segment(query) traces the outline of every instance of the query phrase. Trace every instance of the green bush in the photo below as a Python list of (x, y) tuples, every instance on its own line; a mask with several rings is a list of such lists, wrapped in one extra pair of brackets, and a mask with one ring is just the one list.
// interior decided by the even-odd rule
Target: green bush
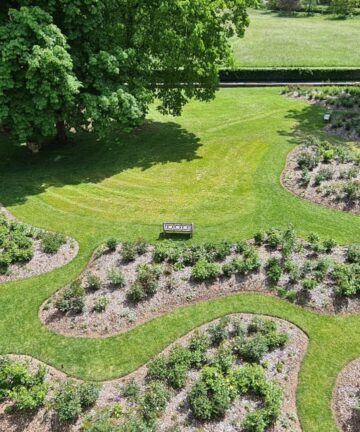
[(222, 418), (225, 414), (227, 409), (229, 408), (234, 397), (231, 387), (224, 376), (217, 368), (211, 367), (204, 367), (200, 378), (192, 387), (188, 394), (188, 400), (190, 408), (195, 419), (202, 421), (207, 421)]
[(87, 277), (87, 285), (89, 289), (94, 290), (99, 290), (101, 287), (101, 280), (99, 276), (90, 273)]
[(134, 379), (131, 379), (127, 384), (126, 383), (122, 389), (122, 395), (125, 397), (130, 399), (134, 401), (138, 400), (138, 399), (140, 395), (140, 388), (139, 386)]
[(350, 203), (354, 202), (358, 199), (360, 187), (359, 183), (355, 181), (351, 181), (344, 185), (343, 190), (345, 200)]
[(115, 268), (113, 268), (108, 272), (107, 277), (111, 285), (116, 286), (121, 288), (125, 287), (126, 284), (126, 280), (124, 275), (123, 272)]
[(192, 274), (191, 275), (194, 280), (198, 282), (202, 282), (216, 278), (221, 275), (221, 269), (219, 265), (215, 263), (208, 262), (208, 261), (204, 259), (200, 259), (195, 265), (192, 270)]
[(210, 337), (211, 344), (215, 346), (218, 346), (222, 342), (228, 337), (228, 331), (227, 326), (228, 328), (229, 321), (227, 317), (224, 317), (217, 323), (212, 324), (207, 330)]
[(42, 236), (41, 242), (41, 246), (43, 251), (48, 254), (54, 254), (59, 251), (60, 247), (64, 244), (66, 243), (66, 238), (64, 235), (57, 233), (44, 233)]
[(211, 362), (211, 366), (217, 368), (222, 374), (227, 375), (230, 371), (235, 360), (235, 358), (231, 347), (230, 346), (223, 343), (219, 348), (219, 349), (215, 357), (213, 358)]
[(156, 244), (154, 250), (153, 254), (153, 258), (154, 262), (159, 263), (167, 261), (174, 263), (178, 262), (181, 256), (183, 251), (183, 247), (175, 242), (168, 240), (161, 242)]
[(99, 313), (106, 311), (105, 310), (109, 303), (109, 300), (104, 296), (100, 296), (94, 305), (93, 310)]
[(122, 260), (126, 263), (134, 261), (137, 255), (136, 244), (132, 242), (124, 242), (122, 245), (121, 252)]
[(190, 353), (190, 363), (192, 367), (198, 369), (206, 363), (207, 359), (207, 351), (210, 345), (210, 340), (207, 334), (198, 332), (200, 331), (195, 331), (194, 335), (191, 338), (187, 347)]
[(158, 283), (161, 273), (161, 268), (156, 265), (146, 264), (142, 264), (137, 267), (137, 280), (142, 286), (147, 296), (153, 295), (157, 292), (159, 283)]
[(80, 416), (84, 409), (88, 408), (95, 404), (100, 392), (100, 385), (89, 383), (85, 383), (78, 385), (74, 384), (71, 380), (66, 382), (62, 382), (56, 390), (51, 401), (51, 406), (54, 410), (60, 423), (67, 423), (74, 422)]
[(37, 409), (43, 406), (48, 392), (48, 386), (45, 382), (40, 384), (37, 384), (28, 388), (24, 386), (20, 386), (15, 388), (8, 393), (8, 397), (13, 403), (10, 410), (27, 411), (32, 411)]
[(251, 363), (259, 363), (267, 352), (268, 352), (268, 348), (267, 337), (263, 335), (259, 334), (253, 337), (243, 341), (241, 344), (237, 344), (234, 347), (236, 354), (244, 360)]
[(114, 238), (110, 238), (106, 243), (106, 247), (111, 251), (115, 251), (118, 244), (118, 241)]
[(146, 253), (148, 249), (148, 244), (145, 239), (140, 238), (136, 240), (135, 245), (136, 250), (137, 254), (142, 255)]
[(94, 405), (98, 398), (100, 393), (101, 387), (99, 384), (91, 383), (84, 383), (79, 385), (78, 389), (78, 393), (80, 400), (81, 407), (84, 409), (88, 408)]
[(326, 181), (331, 180), (333, 176), (333, 172), (328, 168), (324, 168), (320, 170), (319, 170), (318, 174), (315, 177), (315, 181), (314, 181), (316, 186), (320, 186), (322, 182)]
[(11, 259), (9, 254), (5, 252), (0, 252), (0, 274), (6, 274), (8, 271), (9, 267), (11, 263)]
[(267, 273), (267, 277), (271, 285), (272, 286), (276, 286), (278, 283), (283, 273), (282, 265), (280, 260), (274, 257), (270, 257), (267, 263), (266, 271)]
[(82, 409), (80, 397), (77, 386), (70, 381), (67, 381), (60, 384), (55, 393), (51, 402), (51, 406), (54, 410), (60, 423), (69, 423), (75, 421), (80, 415), (82, 413)]
[(164, 384), (156, 381), (151, 381), (147, 386), (145, 390), (142, 406), (143, 417), (147, 420), (152, 420), (157, 418), (163, 413), (165, 409), (170, 396), (169, 392)]
[(303, 289), (307, 290), (311, 290), (317, 287), (317, 281), (313, 279), (305, 279), (303, 282)]
[(147, 296), (143, 286), (138, 282), (135, 282), (130, 288), (126, 295), (127, 299), (133, 303), (137, 303), (144, 300)]
[(36, 372), (31, 373), (29, 369), (29, 365), (25, 363), (14, 361), (5, 357), (0, 359), (0, 401), (7, 399), (13, 403), (10, 407), (9, 410), (29, 411), (37, 409), (43, 405), (48, 391), (48, 386), (44, 381), (46, 373), (46, 367), (39, 367)]
[(70, 286), (66, 289), (56, 303), (57, 309), (63, 313), (69, 313), (67, 312), (75, 313), (79, 313), (83, 312), (85, 305), (85, 292), (79, 280), (75, 280), (77, 281), (72, 282)]
[(347, 261), (351, 263), (360, 263), (360, 245), (358, 244), (352, 244), (347, 248), (346, 255)]

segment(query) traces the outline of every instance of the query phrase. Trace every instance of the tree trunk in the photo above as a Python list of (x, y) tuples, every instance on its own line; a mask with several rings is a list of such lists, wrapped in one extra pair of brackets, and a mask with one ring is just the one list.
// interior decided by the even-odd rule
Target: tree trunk
[(59, 144), (63, 145), (67, 143), (67, 136), (65, 124), (64, 120), (61, 120), (56, 123), (57, 134), (56, 137), (56, 142)]

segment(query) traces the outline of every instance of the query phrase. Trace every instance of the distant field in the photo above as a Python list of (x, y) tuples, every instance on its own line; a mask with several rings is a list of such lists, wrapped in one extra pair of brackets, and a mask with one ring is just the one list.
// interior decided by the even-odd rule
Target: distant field
[(359, 47), (360, 35), (360, 17), (356, 17), (346, 20), (338, 20), (328, 16), (319, 16), (309, 17), (305, 15), (297, 17), (282, 17), (277, 14), (266, 11), (250, 11), (251, 23), (243, 39), (234, 39), (233, 43), (237, 65), (244, 67), (284, 67), (299, 66), (326, 67), (335, 66), (360, 67), (360, 51)]

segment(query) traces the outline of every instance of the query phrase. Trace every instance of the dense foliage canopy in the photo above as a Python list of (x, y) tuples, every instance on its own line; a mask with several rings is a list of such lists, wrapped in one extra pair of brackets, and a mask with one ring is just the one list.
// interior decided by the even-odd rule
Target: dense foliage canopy
[(124, 129), (138, 125), (145, 117), (149, 103), (156, 99), (160, 101), (159, 108), (162, 112), (177, 115), (189, 99), (208, 100), (213, 97), (217, 87), (219, 66), (230, 63), (232, 55), (228, 40), (233, 35), (242, 35), (248, 23), (246, 7), (252, 0), (21, 0), (13, 1), (9, 0), (0, 6), (0, 124), (7, 125), (20, 142), (40, 142), (57, 134), (64, 139), (65, 127), (82, 128), (103, 132), (111, 122), (116, 121)]

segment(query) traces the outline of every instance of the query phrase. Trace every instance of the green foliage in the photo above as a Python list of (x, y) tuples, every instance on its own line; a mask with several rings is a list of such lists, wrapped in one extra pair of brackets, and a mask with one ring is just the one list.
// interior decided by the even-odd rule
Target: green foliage
[(122, 245), (121, 251), (121, 255), (124, 262), (126, 263), (134, 261), (136, 257), (137, 253), (136, 246), (134, 242), (124, 242)]
[(153, 360), (148, 366), (147, 379), (151, 381), (163, 381), (175, 389), (179, 389), (185, 386), (187, 374), (192, 362), (191, 354), (189, 350), (181, 346), (174, 346), (167, 357), (159, 357)]
[[(60, 29), (54, 25), (51, 15), (39, 7), (34, 1), (32, 7), (23, 7), (19, 10), (9, 9), (8, 19), (0, 28), (0, 48), (2, 55), (2, 61), (0, 65), (0, 74), (3, 78), (0, 84), (0, 123), (5, 123), (9, 125), (13, 134), (19, 142), (35, 142), (40, 143), (48, 137), (54, 136), (56, 132), (55, 126), (58, 121), (70, 115), (75, 109), (75, 98), (79, 91), (81, 84), (75, 76), (73, 69), (73, 63), (66, 40)], [(29, 2), (21, 1), (21, 5)]]
[(354, 264), (350, 265), (344, 264), (339, 264), (335, 266), (335, 267), (331, 275), (332, 278), (335, 283), (336, 292), (340, 295), (352, 297), (360, 292), (360, 268), (359, 264)]
[(352, 14), (357, 6), (358, 6), (358, 2), (355, 0), (331, 0), (331, 7), (334, 14), (339, 16), (342, 17), (346, 17)]
[(347, 249), (346, 253), (347, 261), (351, 263), (355, 263), (359, 264), (360, 262), (360, 245), (358, 244), (351, 244)]
[(94, 305), (93, 310), (99, 313), (100, 313), (105, 311), (107, 306), (108, 306), (109, 302), (108, 298), (104, 296), (100, 296)]
[(161, 273), (161, 268), (156, 265), (146, 264), (142, 264), (137, 267), (137, 279), (138, 283), (140, 283), (144, 290), (147, 296), (151, 296), (155, 294), (158, 288), (158, 283)]
[(229, 322), (228, 318), (224, 317), (219, 320), (219, 322), (212, 324), (208, 329), (208, 333), (210, 337), (211, 343), (212, 345), (217, 346), (227, 338), (228, 334), (228, 329), (227, 329)]
[(57, 233), (44, 233), (41, 237), (41, 243), (42, 249), (45, 253), (50, 254), (55, 254), (59, 250), (62, 245), (66, 243), (66, 239), (64, 235)]
[(268, 259), (266, 271), (267, 271), (267, 276), (269, 281), (272, 286), (276, 286), (280, 279), (283, 273), (282, 265), (280, 260), (274, 257), (272, 257)]
[(160, 416), (165, 409), (170, 396), (169, 392), (164, 384), (160, 382), (156, 381), (152, 381), (146, 387), (143, 399), (142, 406), (143, 415), (146, 420), (153, 420)]
[(71, 381), (61, 382), (56, 390), (51, 402), (51, 406), (55, 411), (60, 423), (68, 423), (73, 422), (80, 416), (84, 409), (91, 407), (96, 401), (99, 395), (100, 388), (97, 384), (85, 383), (78, 385), (75, 384)]
[(99, 290), (101, 287), (101, 280), (99, 276), (90, 273), (87, 277), (87, 286), (92, 290)]
[(115, 251), (118, 243), (117, 239), (113, 238), (109, 238), (111, 239), (108, 239), (106, 243), (106, 247), (111, 251)]
[(44, 405), (48, 390), (48, 386), (44, 381), (46, 373), (46, 368), (40, 366), (35, 373), (30, 372), (28, 364), (11, 360), (5, 357), (0, 358), (0, 400), (10, 400), (12, 403), (8, 409), (12, 411), (30, 411), (35, 410)]
[(128, 300), (134, 303), (137, 303), (143, 300), (147, 297), (144, 288), (139, 282), (135, 282), (130, 288), (127, 293), (126, 296)]
[(132, 400), (136, 400), (135, 401), (139, 398), (140, 394), (140, 388), (139, 386), (134, 379), (131, 379), (128, 383), (124, 385), (121, 392), (123, 396)]
[(210, 345), (210, 340), (207, 334), (196, 331), (192, 337), (187, 347), (190, 353), (190, 363), (192, 367), (198, 369), (206, 363), (207, 359), (207, 351)]
[(74, 280), (68, 288), (66, 288), (62, 294), (56, 302), (56, 306), (60, 312), (65, 313), (71, 312), (77, 314), (83, 312), (85, 305), (85, 291), (81, 284), (80, 280)]
[(222, 373), (217, 368), (211, 367), (204, 367), (200, 378), (192, 387), (188, 394), (188, 400), (192, 414), (197, 419), (201, 421), (207, 421), (220, 418), (224, 416), (226, 411), (229, 407), (234, 396), (230, 386)]
[(221, 275), (221, 268), (218, 264), (210, 262), (209, 262), (205, 259), (200, 259), (195, 265), (192, 270), (192, 271), (191, 275), (194, 280), (198, 282), (202, 282), (213, 279)]
[[(14, 6), (21, 9), (10, 9), (7, 4), (1, 9), (0, 47), (3, 54), (0, 73), (3, 78), (0, 88), (0, 123), (8, 124), (19, 142), (34, 141), (38, 143), (56, 134), (55, 124), (66, 121), (66, 127), (85, 128), (104, 134), (114, 121), (125, 131), (140, 124), (145, 117), (150, 103), (156, 98), (160, 104), (159, 109), (164, 113), (179, 115), (183, 107), (190, 99), (211, 100), (217, 88), (219, 68), (231, 63), (232, 53), (228, 39), (235, 35), (241, 36), (249, 22), (246, 9), (252, 1), (236, 0), (218, 0), (211, 2), (195, 0), (191, 3), (161, 1), (153, 4), (143, 0), (134, 5), (131, 0), (126, 0), (120, 6), (113, 2), (100, 2), (93, 0), (85, 2), (19, 0)], [(187, 83), (180, 87), (174, 84)], [(159, 82), (165, 85), (154, 86)]]
[(126, 280), (124, 275), (122, 271), (115, 268), (113, 268), (108, 272), (107, 277), (111, 284), (118, 287), (123, 288), (126, 284)]

